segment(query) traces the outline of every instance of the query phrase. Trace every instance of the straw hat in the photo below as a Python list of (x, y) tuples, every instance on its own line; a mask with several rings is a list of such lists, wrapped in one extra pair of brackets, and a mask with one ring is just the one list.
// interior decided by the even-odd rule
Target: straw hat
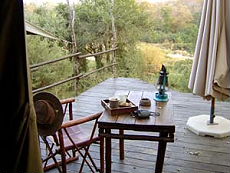
[(35, 94), (33, 98), (34, 100), (34, 105), (36, 113), (37, 121), (38, 132), (40, 136), (46, 136), (55, 134), (55, 133), (60, 127), (63, 121), (64, 116), (62, 106), (58, 98), (52, 94), (47, 92), (41, 92), (36, 94)]

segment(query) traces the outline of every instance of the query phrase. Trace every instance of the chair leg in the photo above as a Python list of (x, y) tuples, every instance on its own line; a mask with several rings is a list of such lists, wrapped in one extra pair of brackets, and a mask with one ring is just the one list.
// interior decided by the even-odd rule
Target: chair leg
[[(50, 164), (48, 165), (44, 168), (44, 172), (47, 171), (51, 170), (52, 169), (56, 168), (56, 165), (54, 164)], [(78, 157), (76, 158), (77, 157), (73, 158), (74, 157), (66, 159), (66, 164), (70, 163), (77, 160), (78, 159), (80, 159)], [(58, 164), (61, 168), (62, 162), (62, 161), (58, 161)]]
[(97, 172), (101, 170), (97, 168), (96, 164), (92, 158), (89, 152), (88, 151), (88, 156), (92, 164)]
[(86, 159), (87, 155), (89, 155), (88, 151), (89, 145), (86, 149), (84, 146), (85, 152), (84, 156), (82, 156), (83, 158), (79, 172), (79, 173), (83, 173), (82, 172), (84, 166), (85, 161), (86, 162), (92, 172), (94, 173), (94, 171), (91, 166)]
[[(89, 167), (90, 168), (92, 172), (94, 172), (92, 168), (91, 167), (91, 166), (87, 160), (84, 158), (86, 158), (82, 152), (80, 151), (79, 147), (75, 144), (73, 140), (66, 129), (65, 127), (64, 130), (69, 139), (78, 153), (82, 156), (84, 162), (86, 162)], [(62, 133), (60, 131), (59, 136), (60, 134), (60, 139), (62, 137), (62, 139), (64, 138), (62, 136), (61, 137)], [(61, 144), (63, 141), (64, 140), (61, 140), (60, 141), (60, 146)], [(63, 144), (62, 146), (64, 146)], [(91, 137), (92, 139), (92, 136)], [(86, 154), (87, 156), (87, 153)]]
[[(86, 161), (86, 157), (88, 156), (93, 166), (97, 172), (101, 170), (99, 169), (98, 169), (96, 165), (89, 152), (89, 150), (90, 146), (86, 146), (88, 147), (84, 147), (85, 153), (81, 166), (79, 173), (81, 173), (83, 169), (84, 163)], [(90, 169), (92, 170), (91, 166)]]
[(61, 160), (62, 164), (62, 173), (66, 173), (67, 172), (66, 165), (66, 156), (65, 151), (63, 138), (63, 134), (61, 133), (59, 133), (59, 137), (60, 147)]
[(52, 149), (49, 144), (47, 140), (46, 141), (46, 137), (41, 137), (46, 145), (46, 146), (49, 151), (49, 156), (47, 157), (51, 157), (53, 160), (55, 164), (58, 169), (59, 172), (61, 173), (61, 170), (57, 161), (55, 157), (55, 155), (52, 150)]

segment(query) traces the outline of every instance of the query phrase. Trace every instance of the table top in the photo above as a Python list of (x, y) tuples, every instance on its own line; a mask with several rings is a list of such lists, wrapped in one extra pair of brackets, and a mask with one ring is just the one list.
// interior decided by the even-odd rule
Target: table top
[[(167, 102), (157, 102), (153, 99), (154, 97), (154, 92), (140, 91), (116, 91), (115, 95), (125, 94), (128, 95), (128, 99), (136, 105), (137, 105), (139, 110), (149, 110), (153, 112), (159, 112), (161, 116), (151, 116), (147, 119), (138, 119), (132, 116), (131, 117), (131, 113), (128, 113), (120, 115), (110, 115), (108, 111), (104, 110), (102, 115), (100, 119), (98, 121), (98, 127), (101, 128), (118, 129), (129, 130), (133, 130), (157, 132), (166, 132), (173, 133), (175, 132), (175, 128), (173, 112), (173, 107), (171, 93), (168, 93), (169, 97), (169, 101)], [(144, 106), (139, 106), (139, 101), (140, 103), (141, 98), (149, 98), (151, 101), (151, 106), (146, 107)]]

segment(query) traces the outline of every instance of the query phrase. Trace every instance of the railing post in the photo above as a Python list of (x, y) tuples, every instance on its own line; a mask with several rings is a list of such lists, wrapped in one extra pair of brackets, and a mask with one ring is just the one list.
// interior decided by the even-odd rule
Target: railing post
[[(115, 49), (112, 53), (112, 63), (115, 64), (116, 62), (116, 52), (114, 51), (116, 51)], [(113, 77), (115, 78), (116, 76), (116, 65), (113, 65), (112, 68)]]
[[(78, 56), (77, 57), (73, 57), (73, 76), (76, 76), (80, 74), (80, 61), (79, 63), (80, 60)], [(79, 80), (77, 77), (74, 82), (74, 86), (75, 94), (77, 95), (79, 87), (78, 88), (79, 84)]]

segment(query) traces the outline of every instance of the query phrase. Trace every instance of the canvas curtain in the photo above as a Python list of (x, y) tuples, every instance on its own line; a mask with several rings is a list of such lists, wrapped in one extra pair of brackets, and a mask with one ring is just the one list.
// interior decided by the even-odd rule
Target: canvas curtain
[(1, 159), (0, 172), (7, 173), (43, 173), (38, 139), (35, 115), (33, 106), (28, 65), (28, 61), (26, 57), (25, 34), (23, 8), (23, 0), (1, 0), (0, 13), (0, 80), (0, 119), (1, 123), (0, 127), (1, 149), (0, 153)]
[(193, 65), (190, 77), (189, 88), (192, 89), (193, 93), (201, 96), (209, 100), (213, 97), (222, 100), (224, 100), (230, 97), (230, 33), (230, 0), (204, 0), (203, 8), (197, 42), (194, 57)]

